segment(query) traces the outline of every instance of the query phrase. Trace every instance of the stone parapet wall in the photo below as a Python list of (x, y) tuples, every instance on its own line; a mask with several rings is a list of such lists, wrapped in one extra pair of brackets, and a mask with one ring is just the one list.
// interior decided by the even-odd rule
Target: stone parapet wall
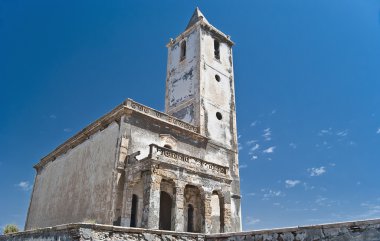
[(128, 240), (137, 241), (231, 241), (327, 241), (380, 241), (380, 219), (375, 220), (367, 220), (363, 221), (339, 223), (300, 227), (242, 232), (233, 233), (213, 234), (208, 235), (202, 234), (190, 233), (133, 228), (129, 228), (106, 225), (88, 224), (70, 224), (22, 232), (14, 234), (0, 236), (0, 241), (36, 241), (34, 240), (49, 241), (57, 240), (64, 241), (72, 241), (76, 240), (81, 241), (91, 240), (104, 241)]
[(263, 230), (244, 232), (206, 235), (206, 241), (261, 241), (380, 241), (380, 219), (370, 220), (349, 222), (328, 224), (309, 226), (286, 228), (281, 229)]

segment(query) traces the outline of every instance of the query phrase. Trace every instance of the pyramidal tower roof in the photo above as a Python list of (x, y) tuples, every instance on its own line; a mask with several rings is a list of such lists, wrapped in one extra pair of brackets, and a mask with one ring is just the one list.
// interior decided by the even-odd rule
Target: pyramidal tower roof
[(202, 12), (200, 11), (198, 7), (197, 6), (186, 28), (186, 30), (193, 26), (196, 23), (202, 19), (205, 23), (209, 24), (207, 20), (204, 16)]

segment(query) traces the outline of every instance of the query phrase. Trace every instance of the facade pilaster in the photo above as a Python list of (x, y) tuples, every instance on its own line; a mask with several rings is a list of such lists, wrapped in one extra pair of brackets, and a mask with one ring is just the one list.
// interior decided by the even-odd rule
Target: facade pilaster
[(143, 173), (144, 190), (143, 197), (143, 205), (142, 222), (141, 224), (142, 228), (155, 229), (159, 229), (159, 221), (160, 199), (160, 189), (161, 177), (155, 173), (154, 169)]
[(131, 216), (132, 197), (133, 193), (133, 184), (131, 183), (127, 183), (125, 186), (124, 190), (123, 201), (123, 207), (121, 221), (121, 226), (128, 227), (130, 226)]
[(205, 192), (204, 195), (204, 213), (205, 211), (204, 220), (204, 228), (203, 232), (206, 233), (210, 233), (212, 225), (212, 221), (211, 214), (212, 213), (211, 200), (212, 194), (207, 192)]
[(175, 224), (174, 222), (175, 227), (174, 230), (178, 232), (182, 232), (187, 230), (184, 230), (184, 193), (185, 183), (179, 182), (178, 182), (175, 188), (176, 192), (175, 193)]

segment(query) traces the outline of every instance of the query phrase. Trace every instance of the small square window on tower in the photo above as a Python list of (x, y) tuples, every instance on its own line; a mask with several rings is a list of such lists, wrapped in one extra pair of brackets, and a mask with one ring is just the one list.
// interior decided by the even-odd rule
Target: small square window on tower
[(181, 44), (181, 48), (180, 61), (184, 60), (186, 57), (186, 41), (183, 41)]
[(220, 43), (216, 40), (214, 40), (214, 57), (218, 60), (220, 60)]

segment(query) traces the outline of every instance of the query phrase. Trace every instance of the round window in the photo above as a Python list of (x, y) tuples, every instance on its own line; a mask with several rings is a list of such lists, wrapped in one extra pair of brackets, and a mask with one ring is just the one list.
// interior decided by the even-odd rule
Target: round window
[(222, 114), (219, 112), (217, 112), (216, 115), (217, 119), (220, 120), (222, 119)]
[(220, 76), (219, 75), (215, 75), (215, 77), (216, 81), (220, 82)]

